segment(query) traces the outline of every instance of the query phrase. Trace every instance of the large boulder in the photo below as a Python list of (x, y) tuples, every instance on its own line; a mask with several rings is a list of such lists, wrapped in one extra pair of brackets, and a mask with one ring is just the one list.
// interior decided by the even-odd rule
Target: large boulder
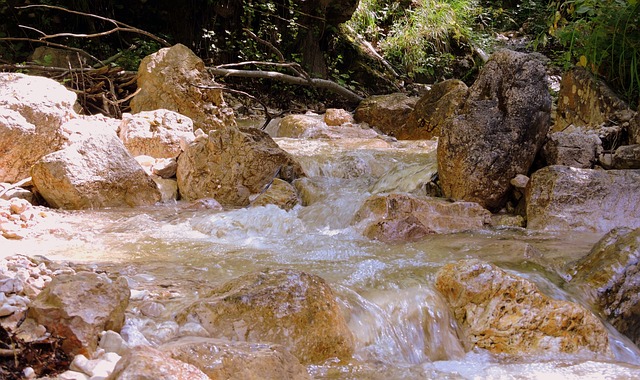
[(49, 205), (56, 208), (73, 209), (150, 205), (160, 201), (161, 195), (155, 183), (138, 163), (126, 150), (121, 140), (113, 133), (100, 133), (84, 138), (59, 151), (46, 155), (33, 165), (31, 173), (35, 187)]
[(235, 125), (235, 117), (232, 109), (226, 106), (220, 89), (205, 89), (197, 86), (210, 86), (214, 85), (213, 79), (207, 72), (203, 61), (184, 45), (178, 44), (168, 48), (164, 48), (155, 53), (144, 58), (139, 66), (137, 83), (140, 91), (131, 101), (131, 109), (133, 113), (163, 109), (167, 109), (189, 117), (193, 120), (194, 128), (199, 128), (206, 132), (215, 129)]
[(531, 177), (525, 193), (526, 201), (527, 227), (531, 229), (563, 231), (573, 230), (605, 233), (616, 227), (626, 227), (635, 228), (640, 227), (640, 170), (607, 170), (580, 169), (563, 166), (549, 166), (535, 172)]
[(179, 158), (177, 171), (178, 187), (183, 198), (189, 200), (204, 198), (214, 198), (223, 205), (232, 206), (245, 206), (249, 204), (251, 195), (260, 193), (277, 177), (290, 182), (303, 174), (302, 168), (292, 157), (278, 146), (268, 134), (258, 129), (229, 127), (224, 129), (212, 131), (206, 136), (197, 137)]
[(105, 380), (209, 380), (210, 378), (204, 373), (193, 365), (172, 358), (169, 354), (154, 348), (147, 346), (140, 346), (133, 348), (122, 357), (115, 366), (114, 370)]
[(490, 224), (491, 213), (476, 203), (470, 202), (452, 202), (442, 199), (427, 197), (420, 197), (404, 193), (390, 193), (392, 194), (374, 195), (367, 199), (354, 217), (354, 222), (363, 230), (363, 234), (369, 238), (384, 241), (412, 241), (417, 240), (429, 234), (440, 233), (451, 233), (482, 228)]
[(360, 123), (365, 122), (381, 131), (383, 133), (392, 136), (396, 136), (407, 120), (410, 114), (418, 101), (418, 97), (410, 97), (402, 93), (394, 93), (392, 94), (371, 96), (363, 100), (356, 109), (354, 116), (355, 120)]
[(144, 111), (137, 114), (124, 114), (119, 129), (118, 134), (127, 149), (133, 156), (146, 155), (157, 158), (175, 158), (182, 152), (182, 148), (195, 139), (192, 119), (169, 110), (156, 110), (154, 111)]
[(0, 153), (0, 182), (8, 182), (13, 183), (30, 176), (29, 171), (30, 167), (43, 156), (61, 148), (66, 141), (65, 137), (60, 128), (65, 122), (78, 117), (73, 108), (76, 101), (76, 95), (54, 80), (42, 77), (29, 76), (15, 73), (0, 73)]
[(178, 323), (189, 321), (198, 321), (213, 337), (252, 342), (270, 342), (283, 345), (303, 363), (320, 363), (333, 358), (350, 359), (354, 349), (354, 339), (332, 289), (323, 279), (317, 276), (291, 270), (270, 270), (268, 271), (250, 273), (228, 282), (210, 291), (193, 304), (182, 311), (177, 318)]
[(550, 133), (547, 137), (547, 141), (542, 149), (542, 156), (548, 165), (561, 165), (588, 169), (593, 168), (599, 157), (602, 152), (602, 143), (600, 139), (597, 135), (578, 132), (568, 133), (560, 132)]
[(234, 342), (216, 339), (195, 337), (188, 337), (180, 340), (168, 343), (160, 347), (173, 358), (193, 365), (201, 370), (212, 380), (279, 380), (283, 379), (296, 380), (307, 380), (311, 379), (305, 367), (290, 353), (282, 346), (275, 344), (268, 344), (241, 342)]
[(420, 98), (412, 112), (411, 112), (405, 125), (398, 133), (396, 137), (399, 139), (409, 139), (413, 140), (422, 139), (429, 139), (440, 136), (441, 130), (445, 126), (449, 119), (453, 117), (463, 105), (468, 95), (468, 87), (463, 81), (452, 79), (434, 84), (428, 92)]
[(618, 98), (616, 94), (601, 81), (596, 78), (584, 68), (577, 67), (564, 74), (562, 79), (558, 96), (558, 106), (553, 131), (562, 131), (571, 125), (588, 129), (596, 129), (613, 118), (616, 112), (627, 110), (628, 106), (625, 102)]
[(100, 333), (105, 330), (120, 331), (124, 323), (125, 313), (129, 300), (130, 292), (126, 279), (120, 276), (117, 280), (110, 280), (106, 275), (89, 272), (79, 272), (75, 274), (65, 274), (56, 276), (33, 300), (27, 314), (36, 321), (44, 326), (53, 334), (64, 338), (62, 347), (65, 352), (72, 355), (81, 354), (88, 356), (95, 351)]
[(622, 228), (613, 230), (602, 238), (593, 248), (590, 253), (573, 265), (570, 271), (572, 277), (569, 283), (580, 289), (580, 293), (591, 297), (590, 302), (596, 305), (614, 327), (631, 339), (636, 345), (640, 346), (640, 229), (633, 230)]
[(497, 211), (505, 205), (511, 188), (510, 180), (519, 174), (527, 174), (544, 140), (550, 125), (551, 98), (547, 88), (545, 67), (538, 55), (502, 50), (493, 55), (484, 67), (475, 83), (469, 88), (469, 95), (459, 115), (451, 119), (442, 131), (438, 146), (438, 171), (443, 192), (446, 197), (476, 202), (492, 211)]
[(493, 353), (522, 354), (557, 352), (575, 353), (585, 350), (600, 354), (611, 355), (608, 339), (608, 332), (600, 320), (584, 307), (571, 302), (552, 299), (545, 295), (531, 282), (523, 278), (512, 275), (491, 264), (477, 260), (463, 260), (456, 263), (447, 264), (437, 273), (436, 287), (450, 305), (456, 320), (462, 329), (464, 337), (471, 346), (488, 350)]

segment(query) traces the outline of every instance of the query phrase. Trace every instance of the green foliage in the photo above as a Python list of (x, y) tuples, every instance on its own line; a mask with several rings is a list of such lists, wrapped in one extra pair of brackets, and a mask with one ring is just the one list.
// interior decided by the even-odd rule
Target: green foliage
[(605, 1), (587, 0), (567, 0), (563, 1), (552, 1), (550, 5), (551, 18), (549, 24), (549, 34), (557, 39), (558, 43), (565, 49), (559, 61), (566, 66), (576, 64), (583, 66), (604, 78), (610, 85), (633, 105), (638, 104), (640, 88), (640, 3), (636, 0), (609, 0)]

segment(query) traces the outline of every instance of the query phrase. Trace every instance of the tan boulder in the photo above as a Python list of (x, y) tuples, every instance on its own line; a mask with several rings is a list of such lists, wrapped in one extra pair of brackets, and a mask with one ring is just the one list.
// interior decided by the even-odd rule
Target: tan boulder
[(282, 118), (278, 123), (277, 131), (273, 136), (280, 137), (298, 138), (303, 137), (311, 137), (319, 131), (323, 129), (323, 123), (320, 117), (309, 115), (299, 115), (296, 114), (292, 115), (288, 115)]
[(438, 172), (444, 196), (455, 199), (476, 202), (493, 212), (499, 211), (507, 203), (512, 187), (509, 181), (519, 174), (527, 174), (544, 140), (550, 125), (551, 98), (547, 87), (545, 66), (539, 55), (521, 53), (508, 50), (501, 50), (493, 54), (480, 73), (477, 80), (469, 89), (469, 94), (462, 109), (452, 118), (442, 130), (437, 149)]
[(35, 187), (49, 205), (56, 208), (71, 209), (150, 205), (160, 201), (161, 195), (155, 183), (138, 163), (126, 150), (123, 144), (114, 133), (105, 133), (87, 137), (59, 151), (46, 155), (33, 165), (31, 173)]
[(120, 331), (124, 323), (125, 313), (129, 300), (130, 292), (126, 279), (121, 277), (113, 281), (103, 274), (98, 274), (90, 272), (79, 272), (73, 275), (64, 274), (56, 276), (37, 296), (32, 302), (28, 311), (28, 315), (39, 323), (45, 326), (50, 333), (64, 338), (62, 348), (68, 355), (83, 354), (87, 357), (96, 350), (100, 333), (105, 330)]
[(463, 260), (456, 263), (448, 264), (439, 270), (436, 279), (436, 287), (448, 302), (458, 323), (461, 327), (465, 338), (471, 346), (488, 350), (494, 353), (519, 354), (539, 354), (551, 352), (577, 353), (586, 350), (599, 354), (611, 355), (607, 330), (600, 320), (584, 307), (571, 302), (552, 299), (545, 295), (531, 282), (525, 279), (508, 273), (494, 265), (477, 260)]
[(31, 76), (15, 73), (0, 73), (0, 153), (0, 182), (14, 183), (30, 176), (29, 171), (30, 167), (43, 156), (59, 149), (65, 144), (66, 138), (59, 128), (66, 122), (78, 116), (73, 109), (77, 95), (50, 78)]
[(297, 358), (290, 353), (282, 345), (242, 342), (234, 342), (209, 338), (189, 337), (163, 345), (161, 349), (173, 358), (191, 364), (204, 372), (212, 380), (307, 380), (311, 379), (305, 367), (301, 365)]
[(353, 115), (349, 112), (343, 109), (329, 108), (324, 113), (323, 119), (327, 126), (338, 126), (349, 123), (354, 123), (355, 121)]
[(208, 136), (197, 137), (179, 158), (177, 172), (178, 186), (183, 199), (192, 200), (203, 198), (214, 198), (225, 206), (245, 206), (249, 204), (251, 195), (261, 193), (276, 177), (290, 182), (303, 174), (301, 167), (292, 157), (278, 146), (269, 135), (259, 129), (230, 127), (223, 130), (211, 131)]
[(371, 96), (363, 100), (356, 109), (354, 116), (355, 120), (360, 123), (365, 122), (381, 131), (382, 133), (396, 137), (398, 133), (407, 121), (418, 100), (418, 97), (410, 97), (402, 93), (394, 93), (392, 94)]
[(178, 44), (168, 48), (164, 48), (155, 53), (144, 58), (139, 66), (137, 83), (140, 91), (131, 101), (131, 107), (132, 113), (162, 109), (170, 110), (193, 119), (195, 130), (199, 128), (206, 132), (217, 129), (235, 125), (235, 117), (232, 109), (225, 104), (221, 89), (204, 89), (196, 86), (200, 85), (209, 86), (214, 85), (213, 79), (207, 72), (203, 61), (184, 45)]
[(468, 93), (468, 87), (464, 82), (454, 79), (450, 79), (434, 84), (428, 92), (419, 99), (409, 116), (405, 125), (400, 131), (396, 137), (400, 139), (414, 140), (421, 139), (429, 139), (440, 136), (441, 130), (446, 124), (449, 119), (455, 116), (466, 100)]
[(354, 348), (353, 336), (341, 311), (333, 291), (323, 279), (317, 276), (291, 270), (270, 270), (266, 271), (250, 273), (228, 282), (211, 291), (180, 313), (177, 318), (178, 323), (189, 321), (198, 321), (213, 337), (249, 342), (276, 343), (284, 346), (303, 363), (321, 363), (329, 359), (336, 358), (345, 360), (351, 358)]
[(193, 365), (171, 358), (168, 354), (154, 348), (147, 346), (139, 346), (131, 349), (119, 360), (113, 371), (105, 380), (209, 380), (209, 377)]
[(589, 301), (596, 305), (614, 327), (631, 339), (636, 345), (640, 346), (640, 229), (634, 230), (623, 228), (613, 230), (603, 237), (592, 249), (590, 253), (576, 263), (571, 264), (569, 271), (571, 275), (571, 286), (578, 288), (580, 293), (592, 297)]
[(606, 170), (580, 169), (563, 166), (548, 166), (533, 173), (525, 193), (527, 221), (527, 228), (532, 229), (556, 231), (583, 231), (605, 233), (616, 227), (640, 228), (640, 170)]
[(153, 111), (144, 111), (134, 115), (125, 113), (122, 118), (122, 122), (118, 131), (118, 135), (131, 155), (135, 156), (146, 155), (156, 158), (175, 158), (182, 152), (182, 148), (195, 139), (192, 119), (169, 110), (155, 110)]
[(412, 241), (417, 240), (429, 234), (440, 233), (451, 233), (482, 228), (489, 225), (491, 218), (491, 213), (476, 203), (470, 202), (450, 202), (443, 199), (427, 197), (420, 197), (404, 193), (392, 193), (390, 194), (374, 195), (367, 199), (354, 217), (354, 222), (362, 230), (364, 235), (372, 239), (384, 241)]
[(295, 187), (291, 184), (278, 178), (274, 178), (273, 182), (269, 186), (266, 191), (259, 195), (256, 199), (251, 202), (251, 206), (264, 206), (269, 204), (273, 204), (283, 209), (288, 211), (300, 203), (300, 201)]

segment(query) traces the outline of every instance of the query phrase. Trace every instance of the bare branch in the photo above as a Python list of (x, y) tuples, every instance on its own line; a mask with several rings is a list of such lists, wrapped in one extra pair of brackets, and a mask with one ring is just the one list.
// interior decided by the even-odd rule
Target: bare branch
[(77, 48), (70, 47), (66, 45), (55, 43), (49, 41), (37, 39), (27, 38), (22, 38), (6, 37), (4, 38), (0, 38), (0, 41), (24, 41), (45, 44), (43, 45), (48, 46), (55, 47), (79, 53), (90, 58), (96, 62), (101, 64), (101, 60), (94, 56), (81, 49)]
[[(280, 63), (285, 63), (284, 55), (274, 45), (267, 41), (262, 39), (255, 34), (250, 30), (246, 28), (242, 29), (253, 39), (262, 44), (266, 46), (277, 55)], [(304, 69), (298, 64), (291, 63), (289, 67), (298, 75), (305, 78), (308, 82), (311, 79)]]

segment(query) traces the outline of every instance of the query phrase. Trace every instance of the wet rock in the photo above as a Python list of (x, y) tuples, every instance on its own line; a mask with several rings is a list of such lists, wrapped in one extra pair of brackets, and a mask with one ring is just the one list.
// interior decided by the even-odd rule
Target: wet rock
[(548, 135), (547, 140), (542, 149), (542, 156), (548, 165), (561, 165), (579, 168), (589, 169), (593, 167), (602, 152), (602, 143), (597, 135), (578, 132), (571, 133), (557, 132)]
[(274, 178), (280, 178), (289, 182), (304, 174), (299, 164), (287, 153), (278, 146), (268, 134), (255, 128), (239, 128), (231, 127), (223, 130), (211, 131), (209, 135), (200, 137), (190, 144), (178, 160), (177, 176), (178, 184), (182, 198), (188, 200), (204, 198), (214, 198), (224, 206), (245, 206), (249, 204), (251, 194), (260, 194)]
[(151, 168), (151, 173), (165, 179), (175, 178), (177, 171), (177, 160), (173, 158), (166, 158), (164, 159), (157, 159), (154, 163)]
[(291, 270), (271, 270), (251, 273), (230, 281), (211, 291), (178, 315), (178, 322), (196, 321), (203, 325), (212, 337), (251, 342), (270, 342), (283, 345), (303, 363), (321, 363), (331, 358), (350, 359), (354, 349), (354, 340), (332, 290), (324, 280), (317, 276)]
[(173, 358), (193, 365), (201, 370), (213, 380), (243, 380), (250, 379), (279, 380), (283, 379), (300, 380), (306, 380), (311, 379), (304, 366), (290, 353), (282, 346), (274, 344), (268, 344), (241, 342), (233, 342), (216, 339), (190, 337), (163, 345), (161, 349), (169, 354)]
[(155, 53), (144, 58), (139, 66), (137, 83), (140, 91), (131, 101), (131, 107), (132, 113), (162, 109), (170, 110), (186, 116), (192, 119), (195, 130), (199, 128), (206, 132), (217, 129), (235, 125), (235, 117), (231, 108), (227, 107), (223, 99), (222, 91), (218, 89), (203, 89), (195, 86), (214, 84), (213, 79), (207, 72), (203, 61), (199, 58), (188, 48), (180, 43), (169, 48), (164, 48)]
[(636, 345), (640, 346), (640, 229), (631, 230), (631, 229), (622, 228), (613, 230), (603, 237), (584, 258), (571, 265), (571, 285), (580, 289), (581, 294), (589, 295), (591, 303), (595, 304), (616, 329), (630, 338)]
[(392, 194), (375, 195), (367, 199), (355, 216), (354, 221), (363, 231), (364, 235), (372, 239), (384, 241), (415, 241), (429, 234), (440, 233), (451, 233), (482, 228), (490, 224), (491, 213), (474, 202), (452, 202), (442, 199), (426, 197), (420, 197), (404, 193), (390, 193)]
[(32, 168), (31, 173), (35, 187), (51, 207), (66, 209), (81, 209), (106, 207), (150, 205), (160, 201), (161, 195), (155, 183), (129, 153), (115, 134), (104, 133), (93, 135), (73, 144), (66, 148), (42, 157)]
[(73, 108), (76, 101), (76, 94), (68, 90), (64, 86), (49, 78), (31, 76), (15, 73), (0, 73), (0, 153), (0, 182), (14, 183), (30, 176), (29, 171), (30, 167), (43, 156), (61, 148), (66, 140), (59, 127), (71, 119), (78, 117)]
[(266, 191), (259, 195), (256, 199), (251, 202), (251, 206), (264, 206), (269, 204), (273, 204), (283, 209), (288, 211), (300, 203), (300, 201), (295, 187), (291, 184), (275, 177), (273, 181), (266, 190)]
[(159, 380), (209, 380), (209, 377), (193, 365), (171, 358), (168, 354), (148, 346), (139, 346), (132, 349), (120, 359), (114, 370), (105, 380), (146, 380), (150, 379)]
[(279, 121), (275, 136), (280, 137), (298, 138), (303, 137), (310, 137), (316, 134), (323, 129), (323, 121), (318, 117), (307, 115), (287, 115)]
[(429, 139), (440, 136), (441, 130), (446, 124), (450, 118), (454, 116), (463, 105), (468, 95), (468, 87), (464, 82), (454, 79), (450, 79), (434, 84), (428, 92), (422, 96), (409, 116), (405, 126), (401, 130), (396, 137), (399, 139)]
[(340, 126), (349, 123), (354, 123), (355, 121), (353, 115), (349, 112), (343, 109), (328, 108), (325, 112), (323, 119), (327, 126)]
[(160, 201), (164, 203), (169, 202), (175, 201), (178, 199), (179, 195), (177, 180), (175, 179), (166, 179), (158, 176), (152, 175), (151, 178), (155, 182), (158, 189), (161, 195)]
[(66, 353), (91, 355), (97, 347), (99, 334), (105, 330), (120, 331), (124, 323), (124, 313), (129, 301), (130, 291), (125, 279), (121, 277), (113, 281), (104, 275), (100, 275), (90, 272), (80, 272), (74, 275), (58, 275), (44, 288), (32, 302), (28, 312), (30, 317), (47, 328), (51, 333), (64, 338), (62, 347)]
[(612, 158), (611, 169), (640, 169), (640, 144), (636, 144), (632, 145), (626, 145), (618, 147), (615, 151)]
[(526, 210), (529, 229), (560, 231), (585, 231), (605, 233), (616, 227), (626, 227), (635, 228), (640, 227), (640, 170), (602, 170), (580, 169), (563, 166), (550, 166), (534, 172), (526, 192)]
[(580, 305), (566, 301), (552, 299), (541, 293), (535, 285), (526, 279), (512, 275), (491, 264), (477, 260), (463, 260), (456, 263), (447, 264), (437, 273), (436, 287), (446, 299), (463, 331), (465, 339), (474, 347), (486, 349), (493, 353), (524, 354), (555, 352), (576, 353), (585, 350), (600, 354), (611, 355), (607, 330), (597, 317)]
[(182, 148), (195, 139), (192, 119), (169, 110), (155, 110), (153, 111), (144, 111), (134, 115), (124, 113), (118, 133), (129, 153), (135, 156), (146, 155), (156, 158), (175, 158), (182, 152)]
[(560, 86), (558, 98), (557, 114), (553, 131), (562, 131), (570, 125), (577, 127), (583, 127), (589, 130), (597, 129), (604, 123), (609, 121), (617, 111), (625, 110), (629, 107), (621, 100), (601, 81), (597, 79), (585, 69), (577, 67), (564, 74)]
[(354, 116), (356, 121), (360, 123), (365, 122), (385, 134), (395, 137), (407, 121), (418, 100), (418, 97), (409, 97), (402, 93), (394, 93), (394, 94), (370, 96), (362, 101), (356, 109)]
[(458, 115), (450, 120), (442, 131), (438, 146), (438, 170), (442, 190), (446, 197), (478, 203), (492, 211), (498, 211), (506, 204), (511, 188), (509, 181), (518, 174), (527, 174), (537, 153), (544, 141), (550, 122), (551, 99), (546, 84), (546, 69), (538, 55), (502, 50), (493, 55), (484, 67), (475, 83), (469, 88), (469, 95)]

